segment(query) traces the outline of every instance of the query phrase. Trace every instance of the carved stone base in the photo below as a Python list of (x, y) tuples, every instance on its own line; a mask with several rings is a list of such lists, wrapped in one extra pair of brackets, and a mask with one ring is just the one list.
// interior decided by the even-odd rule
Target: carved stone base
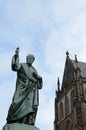
[(6, 124), (3, 128), (2, 130), (40, 130), (38, 128), (32, 125), (21, 124), (17, 123), (13, 123), (11, 124)]

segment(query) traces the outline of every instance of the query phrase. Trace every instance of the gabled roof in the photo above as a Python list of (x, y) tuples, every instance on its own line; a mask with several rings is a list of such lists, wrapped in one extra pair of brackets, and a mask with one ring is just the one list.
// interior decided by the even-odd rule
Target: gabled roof
[(73, 60), (69, 57), (69, 53), (68, 52), (66, 53), (67, 55), (65, 63), (64, 71), (62, 83), (61, 87), (61, 91), (60, 89), (60, 85), (59, 80), (58, 78), (57, 88), (58, 88), (56, 92), (56, 94), (58, 98), (57, 97), (58, 101), (64, 94), (65, 93), (71, 89), (71, 87), (75, 84), (75, 80), (76, 82), (78, 78), (79, 80), (80, 78), (81, 82), (86, 83), (86, 62), (84, 62), (78, 61), (76, 56), (75, 55), (75, 60)]
[(71, 83), (73, 83), (74, 77), (74, 72), (78, 69), (79, 69), (81, 74), (81, 78), (84, 78), (86, 81), (86, 63), (84, 62), (78, 61), (76, 56), (75, 59), (76, 60), (72, 60), (69, 56), (69, 53), (67, 51), (66, 55), (67, 54), (65, 65), (63, 77), (62, 86), (62, 91), (64, 87), (66, 87), (70, 86)]

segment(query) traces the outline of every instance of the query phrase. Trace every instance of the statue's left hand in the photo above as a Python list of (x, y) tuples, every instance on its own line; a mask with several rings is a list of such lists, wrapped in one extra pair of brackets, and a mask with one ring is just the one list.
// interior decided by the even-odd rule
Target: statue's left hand
[(38, 79), (42, 79), (42, 77), (36, 73), (34, 72), (33, 71), (33, 76)]

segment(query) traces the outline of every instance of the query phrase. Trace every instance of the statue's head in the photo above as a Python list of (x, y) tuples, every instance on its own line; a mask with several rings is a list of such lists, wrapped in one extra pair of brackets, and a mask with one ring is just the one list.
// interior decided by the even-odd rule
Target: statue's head
[(28, 56), (27, 54), (26, 61), (28, 64), (32, 64), (34, 62), (35, 58), (33, 54), (29, 54)]

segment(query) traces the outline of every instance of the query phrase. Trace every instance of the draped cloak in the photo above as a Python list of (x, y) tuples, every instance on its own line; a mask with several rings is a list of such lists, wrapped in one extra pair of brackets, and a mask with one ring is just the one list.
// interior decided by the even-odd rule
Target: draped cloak
[(37, 111), (37, 108), (39, 104), (39, 98), (38, 89), (41, 89), (42, 87), (42, 79), (36, 79), (33, 75), (34, 72), (37, 73), (37, 70), (32, 66), (28, 66), (27, 63), (19, 63), (19, 59), (17, 58), (15, 61), (15, 54), (12, 59), (12, 69), (13, 71), (17, 71), (17, 76), (16, 87), (12, 102), (11, 106), (10, 107), (8, 112), (7, 121), (12, 121), (20, 119), (30, 113)]

